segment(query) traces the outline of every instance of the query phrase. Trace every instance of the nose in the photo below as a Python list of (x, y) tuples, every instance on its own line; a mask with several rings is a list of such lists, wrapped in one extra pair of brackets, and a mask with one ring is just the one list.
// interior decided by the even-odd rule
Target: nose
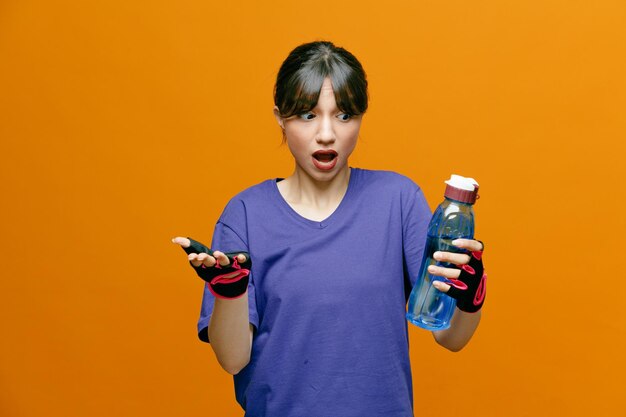
[(330, 144), (334, 143), (336, 138), (335, 133), (333, 126), (332, 119), (330, 116), (325, 116), (321, 118), (321, 122), (319, 125), (319, 129), (317, 133), (316, 139), (317, 143), (322, 144)]

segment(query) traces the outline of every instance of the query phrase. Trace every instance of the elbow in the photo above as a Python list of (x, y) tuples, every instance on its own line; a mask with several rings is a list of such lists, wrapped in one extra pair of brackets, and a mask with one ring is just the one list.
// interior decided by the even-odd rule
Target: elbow
[(235, 367), (233, 368), (224, 368), (226, 372), (233, 376), (238, 374), (241, 370), (241, 369)]
[(236, 375), (248, 365), (249, 361), (248, 359), (247, 361), (243, 361), (235, 362), (237, 361), (227, 362), (219, 361), (223, 369), (228, 373), (232, 375)]
[(447, 345), (439, 344), (451, 352), (455, 352), (455, 353), (460, 351), (466, 346), (464, 345)]
[(467, 345), (468, 341), (464, 341), (454, 340), (453, 338), (444, 336), (433, 331), (433, 335), (436, 342), (439, 345), (451, 352), (459, 352)]
[(251, 359), (251, 340), (247, 343), (243, 343), (225, 342), (217, 337), (211, 337), (212, 342), (211, 346), (215, 355), (215, 357), (222, 368), (228, 373), (232, 375), (236, 375), (244, 369), (249, 363)]

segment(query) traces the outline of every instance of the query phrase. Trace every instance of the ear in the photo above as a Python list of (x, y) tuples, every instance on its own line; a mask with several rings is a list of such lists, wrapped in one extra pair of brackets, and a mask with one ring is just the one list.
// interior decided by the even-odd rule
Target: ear
[(280, 114), (279, 110), (277, 106), (274, 106), (273, 111), (275, 117), (278, 123), (282, 130), (284, 130), (284, 121)]

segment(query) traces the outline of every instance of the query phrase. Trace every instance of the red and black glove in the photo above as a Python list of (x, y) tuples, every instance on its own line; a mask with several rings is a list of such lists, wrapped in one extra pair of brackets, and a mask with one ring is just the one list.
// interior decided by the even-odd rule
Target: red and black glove
[(461, 269), (460, 275), (457, 279), (447, 278), (445, 282), (451, 286), (446, 294), (456, 299), (458, 308), (463, 311), (472, 313), (480, 310), (484, 302), (486, 291), (486, 282), (487, 276), (484, 270), (482, 259), (482, 255), (484, 250), (484, 243), (483, 250), (470, 252), (470, 258), (469, 263), (454, 267)]
[[(239, 252), (225, 253), (231, 263), (227, 266), (220, 266), (216, 257), (216, 264), (212, 267), (208, 267), (203, 264), (197, 267), (190, 262), (190, 264), (201, 278), (206, 281), (209, 289), (216, 298), (233, 299), (241, 297), (247, 291), (251, 266), (251, 259), (248, 252)], [(214, 257), (213, 251), (204, 245), (188, 237), (190, 243), (189, 247), (183, 249), (187, 254), (198, 253), (207, 253)], [(239, 263), (236, 257), (238, 254), (242, 254), (247, 258), (243, 263)], [(233, 273), (237, 271), (237, 275), (228, 278), (224, 277)]]

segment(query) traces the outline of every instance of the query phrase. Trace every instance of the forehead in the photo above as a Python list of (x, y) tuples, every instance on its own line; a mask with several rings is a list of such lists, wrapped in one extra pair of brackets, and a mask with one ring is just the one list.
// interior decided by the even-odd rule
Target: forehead
[(331, 79), (328, 77), (324, 79), (320, 92), (322, 92), (329, 93), (327, 92), (333, 93), (333, 89)]
[(321, 103), (320, 102), (324, 101), (324, 104), (328, 104), (332, 105), (336, 104), (335, 101), (334, 91), (332, 85), (331, 78), (326, 78), (323, 82), (322, 87), (321, 85), (320, 93), (317, 105), (318, 107)]

